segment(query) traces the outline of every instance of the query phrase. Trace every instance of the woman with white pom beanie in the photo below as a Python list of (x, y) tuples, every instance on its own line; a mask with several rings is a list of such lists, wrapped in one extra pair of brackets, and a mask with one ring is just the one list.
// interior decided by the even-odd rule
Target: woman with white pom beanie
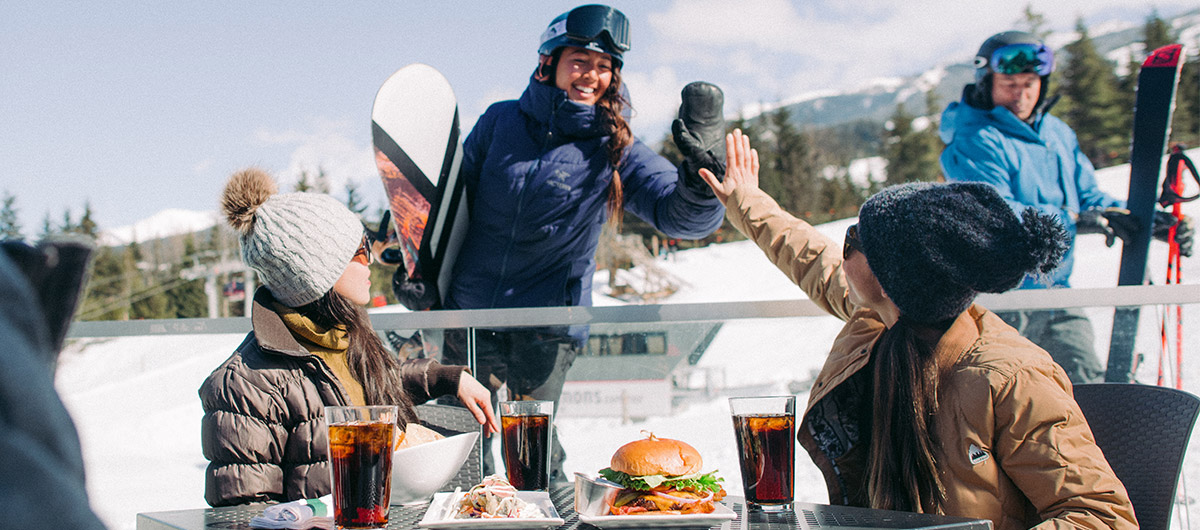
[(271, 177), (259, 169), (249, 169), (233, 174), (222, 195), (222, 207), (230, 224), (239, 234), (243, 261), (257, 272), (264, 286), (255, 293), (251, 318), (253, 329), (234, 353), (206, 379), (199, 391), (203, 406), (202, 447), (207, 460), (205, 499), (214, 506), (259, 502), (280, 502), (319, 497), (331, 492), (324, 407), (331, 405), (399, 405), (401, 426), (417, 420), (413, 404), (445, 395), (457, 395), (489, 433), (499, 431), (490, 406), (490, 393), (460, 366), (444, 366), (429, 359), (400, 361), (382, 345), (362, 306), (369, 301), (370, 242), (358, 217), (330, 195), (311, 193), (279, 193)]

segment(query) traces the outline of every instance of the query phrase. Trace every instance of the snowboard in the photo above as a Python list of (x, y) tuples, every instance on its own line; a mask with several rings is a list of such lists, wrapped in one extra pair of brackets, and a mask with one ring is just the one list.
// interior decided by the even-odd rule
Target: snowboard
[[(1142, 285), (1146, 280), (1147, 259), (1152, 233), (1153, 221), (1175, 96), (1175, 92), (1182, 63), (1182, 46), (1177, 43), (1156, 49), (1144, 62), (1139, 73), (1135, 101), (1130, 164), (1131, 171), (1127, 207), (1139, 223), (1139, 232), (1123, 243), (1119, 274), (1118, 285)], [(1133, 357), (1140, 310), (1137, 306), (1115, 308), (1106, 376), (1106, 382), (1129, 382), (1133, 380)]]
[(464, 183), (458, 179), (462, 150), (457, 102), (451, 85), (441, 73), (429, 65), (414, 63), (401, 68), (387, 78), (378, 91), (372, 107), (372, 138), (375, 162), (385, 189), (402, 260), (393, 279), (393, 289), (400, 302), (413, 311), (438, 308), (449, 284), (451, 269), (465, 233), (467, 212)]

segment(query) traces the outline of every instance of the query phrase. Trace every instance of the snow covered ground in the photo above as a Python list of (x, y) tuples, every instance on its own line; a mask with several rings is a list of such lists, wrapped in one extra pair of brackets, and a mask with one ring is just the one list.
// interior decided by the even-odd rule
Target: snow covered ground
[[(203, 473), (206, 462), (200, 452), (199, 432), (202, 413), (196, 391), (205, 377), (239, 345), (243, 335), (179, 336), (73, 340), (64, 352), (56, 383), (77, 424), (84, 451), (92, 506), (113, 530), (135, 528), (135, 513), (203, 507)], [(699, 364), (724, 373), (728, 393), (744, 392), (785, 394), (795, 390), (800, 406), (807, 402), (808, 390), (787, 385), (811, 380), (841, 323), (831, 318), (741, 320), (724, 325)], [(618, 418), (563, 418), (558, 428), (569, 453), (566, 470), (592, 473), (607, 465), (613, 450), (646, 430), (691, 442), (704, 455), (707, 469), (719, 469), (733, 495), (741, 492), (726, 394), (689, 401), (671, 416), (623, 425)], [(751, 242), (738, 242), (679, 252), (673, 261), (661, 262), (685, 284), (666, 303), (748, 301), (804, 298), (802, 293), (771, 265)], [(1100, 236), (1080, 237), (1073, 282), (1076, 287), (1107, 287), (1115, 285), (1120, 249), (1105, 247)], [(827, 502), (823, 480), (802, 449), (797, 450), (796, 497), (803, 502)], [(1178, 518), (1200, 513), (1196, 505), (1200, 483), (1200, 449), (1193, 440), (1181, 490), (1186, 494), (1187, 510), (1177, 510), (1175, 528), (1187, 528)], [(1137, 379), (1153, 384), (1157, 367), (1155, 319), (1146, 311), (1137, 349), (1149, 354)], [(1101, 187), (1115, 196), (1126, 196), (1128, 168), (1121, 166), (1099, 172)], [(1112, 308), (1088, 309), (1097, 331), (1097, 352), (1107, 352)], [(1184, 388), (1200, 395), (1200, 362), (1185, 361)], [(1151, 255), (1155, 282), (1161, 284), (1165, 271), (1166, 245), (1155, 243)], [(852, 220), (841, 220), (819, 228), (838, 241)], [(1191, 316), (1185, 333), (1189, 337), (1200, 336), (1200, 317)], [(1197, 258), (1185, 259), (1183, 270), (1195, 280)], [(1200, 218), (1200, 206), (1185, 205), (1185, 212)], [(1192, 304), (1184, 311), (1195, 315), (1200, 304)], [(1188, 154), (1200, 159), (1200, 149)]]

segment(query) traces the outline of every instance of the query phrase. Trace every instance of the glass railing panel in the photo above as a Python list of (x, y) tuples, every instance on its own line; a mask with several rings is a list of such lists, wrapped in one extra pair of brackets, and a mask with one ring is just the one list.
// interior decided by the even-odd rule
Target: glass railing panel
[[(842, 322), (823, 314), (806, 300), (771, 302), (373, 314), (374, 325), (386, 339), (392, 335), (406, 341), (420, 337), (416, 355), (439, 355), (437, 338), (448, 331), (546, 326), (589, 326), (589, 341), (568, 373), (559, 420), (560, 433), (568, 453), (565, 469), (591, 474), (606, 466), (614, 448), (647, 432), (683, 438), (701, 450), (708, 468), (719, 469), (731, 494), (742, 493), (727, 399), (737, 395), (794, 394), (801, 410)], [(82, 439), (92, 503), (115, 528), (127, 524), (137, 512), (203, 507), (204, 466), (199, 439), (201, 408), (196, 392), (202, 381), (240, 345), (250, 327), (247, 319), (76, 323), (62, 355), (56, 384), (75, 420)], [(1135, 378), (1140, 383), (1157, 384), (1160, 364), (1168, 385), (1178, 368), (1173, 340), (1174, 322), (1167, 321), (1169, 351), (1161, 352), (1162, 330), (1159, 315), (1181, 303), (1184, 323), (1183, 389), (1200, 395), (1200, 365), (1187, 359), (1200, 328), (1200, 286), (1184, 286), (1093, 290), (1081, 289), (982, 296), (979, 303), (998, 310), (1081, 308), (1093, 324), (1095, 348), (1102, 361), (1107, 361), (1115, 303), (1140, 307), (1135, 336)], [(797, 447), (797, 499), (825, 503), (824, 481), (803, 450)], [(1183, 480), (1200, 481), (1200, 465), (1194, 462), (1197, 440), (1194, 436)]]

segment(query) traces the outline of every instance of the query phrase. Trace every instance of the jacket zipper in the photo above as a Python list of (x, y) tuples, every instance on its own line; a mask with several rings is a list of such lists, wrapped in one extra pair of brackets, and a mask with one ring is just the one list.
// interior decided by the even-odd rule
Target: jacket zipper
[(536, 162), (526, 174), (520, 191), (518, 195), (516, 208), (510, 229), (510, 233), (502, 260), (499, 277), (489, 306), (494, 308), (499, 297), (507, 275), (507, 268), (516, 233), (523, 208), (525, 194), (532, 179), (538, 172), (553, 136), (553, 124), (558, 111), (566, 100), (564, 96), (554, 104), (546, 126), (547, 130)]

